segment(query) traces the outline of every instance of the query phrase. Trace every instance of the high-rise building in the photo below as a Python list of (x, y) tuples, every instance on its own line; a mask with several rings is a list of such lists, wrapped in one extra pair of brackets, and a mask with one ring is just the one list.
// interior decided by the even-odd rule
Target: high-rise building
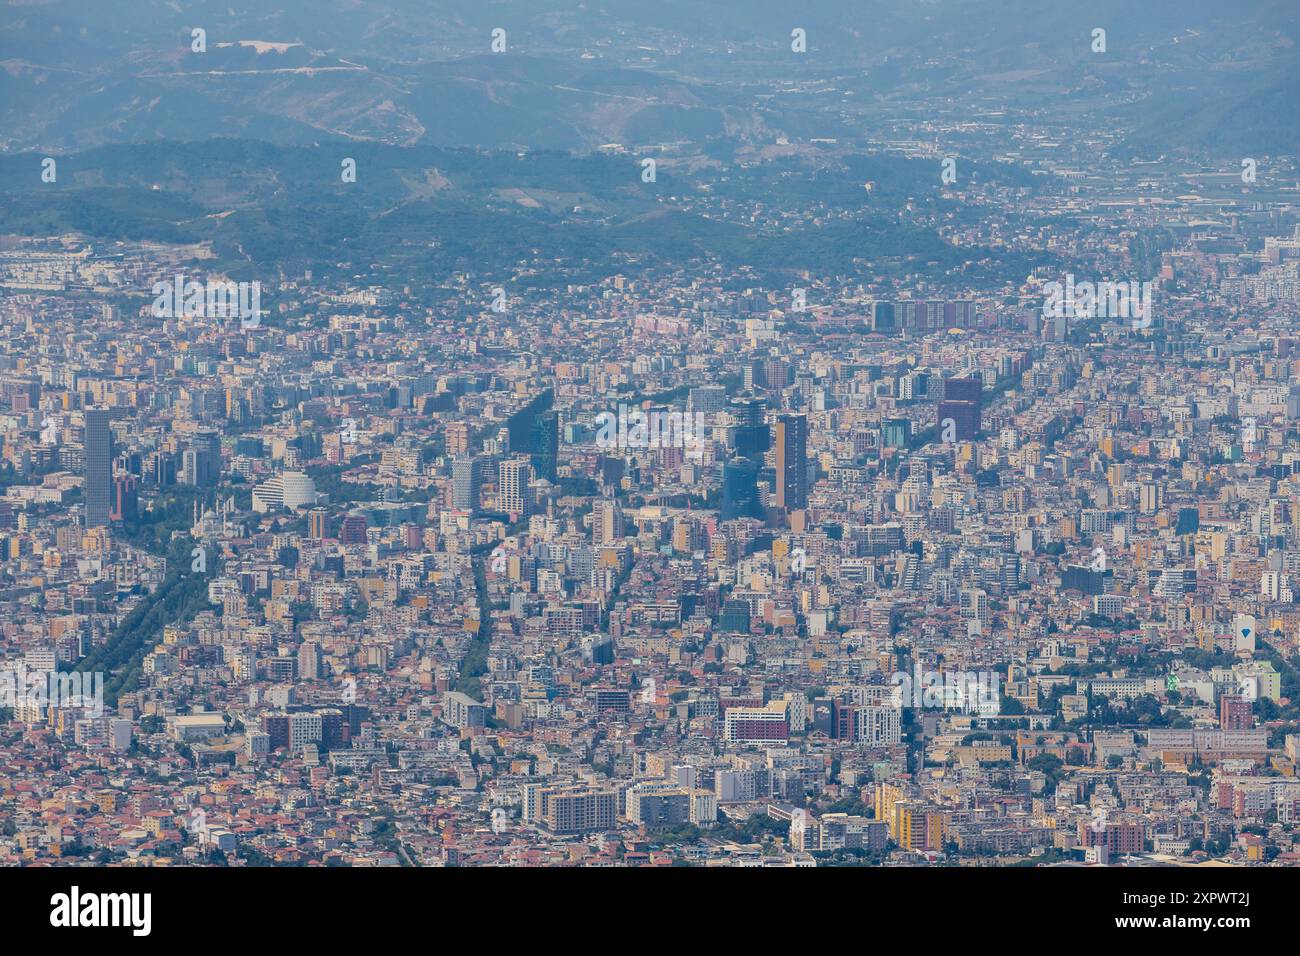
[(626, 817), (634, 824), (652, 829), (677, 827), (691, 820), (691, 795), (688, 790), (672, 782), (662, 781), (646, 781), (629, 788), (626, 795)]
[(989, 596), (984, 590), (976, 588), (968, 588), (960, 591), (960, 612), (963, 620), (974, 620), (986, 625), (990, 622), (990, 607)]
[(442, 717), (445, 722), (461, 730), (476, 730), (485, 727), (488, 709), (480, 702), (461, 692), (451, 692), (446, 695), (443, 701)]
[(964, 400), (944, 400), (938, 404), (937, 414), (941, 437), (946, 441), (949, 436), (943, 435), (947, 422), (951, 421), (953, 428), (950, 438), (955, 441), (969, 441), (974, 439), (980, 430), (980, 408), (978, 403)]
[(776, 507), (787, 510), (807, 508), (808, 497), (807, 420), (804, 415), (780, 415), (774, 428), (774, 440), (776, 455)]
[(945, 380), (943, 399), (947, 401), (970, 401), (979, 404), (982, 400), (982, 379), (975, 377), (968, 378), (950, 378)]
[(149, 464), (146, 470), (148, 479), (159, 487), (168, 487), (176, 482), (176, 462), (173, 455), (163, 452), (155, 452), (149, 456)]
[(104, 408), (89, 408), (85, 412), (84, 459), (84, 487), (85, 527), (100, 527), (109, 524), (112, 500), (111, 480), (112, 438), (109, 426), (111, 410)]
[(738, 457), (726, 463), (723, 470), (721, 520), (727, 521), (742, 517), (760, 517), (762, 513), (757, 484), (757, 468), (749, 458)]
[(268, 737), (268, 750), (272, 751), (284, 747), (288, 747), (290, 740), (290, 716), (286, 713), (263, 714), (262, 721), (262, 730)]
[(1067, 565), (1061, 576), (1061, 590), (1076, 590), (1090, 596), (1102, 595), (1106, 593), (1107, 580), (1113, 576), (1113, 572), (1108, 569), (1104, 571), (1095, 569), (1089, 566), (1079, 565)]
[(982, 395), (982, 380), (976, 376), (968, 378), (949, 378), (944, 381), (943, 396), (938, 406), (938, 421), (941, 433), (946, 420), (951, 419), (955, 427), (954, 441), (967, 441), (975, 438), (981, 427)]
[(1252, 728), (1252, 702), (1243, 696), (1224, 694), (1220, 699), (1220, 728), (1226, 730), (1247, 730)]
[(462, 456), (454, 459), (452, 465), (452, 504), (455, 509), (477, 513), (480, 507), (482, 478), (482, 461), (475, 457)]
[(110, 518), (115, 521), (134, 522), (138, 516), (138, 491), (139, 479), (133, 475), (125, 474), (116, 476), (113, 481), (112, 500), (110, 512)]
[(339, 542), (345, 545), (365, 544), (368, 539), (367, 531), (368, 525), (366, 517), (359, 512), (352, 512), (343, 519), (339, 531)]
[(872, 301), (869, 307), (869, 323), (872, 330), (876, 332), (892, 332), (895, 326), (895, 308), (893, 303), (888, 301)]
[(525, 516), (528, 510), (528, 486), (530, 474), (530, 461), (525, 458), (512, 458), (501, 462), (498, 471), (498, 509), (512, 515)]
[(299, 678), (303, 680), (316, 680), (320, 674), (320, 646), (314, 642), (306, 641), (299, 647), (297, 657), (297, 669)]
[(622, 514), (618, 501), (610, 499), (600, 499), (593, 503), (592, 519), (593, 543), (598, 546), (611, 545), (622, 537)]
[(581, 833), (609, 829), (615, 826), (618, 808), (618, 796), (614, 791), (587, 787), (557, 788), (544, 788), (537, 793), (538, 802), (537, 817), (545, 828), (556, 834)]
[(183, 483), (204, 487), (209, 487), (216, 484), (220, 475), (221, 463), (220, 438), (214, 431), (200, 431), (195, 434), (182, 458)]
[(739, 398), (732, 401), (729, 412), (738, 420), (734, 438), (736, 454), (760, 462), (763, 455), (770, 446), (769, 430), (765, 423), (766, 400), (757, 398)]
[(558, 411), (549, 410), (538, 415), (534, 424), (534, 431), (532, 463), (536, 477), (554, 483), (556, 479), (558, 456), (560, 425)]
[(456, 456), (467, 455), (470, 449), (471, 431), (469, 423), (458, 421), (449, 423), (446, 427), (444, 432), (446, 445), (446, 450), (449, 455)]
[(603, 485), (616, 486), (621, 482), (626, 470), (626, 463), (622, 458), (611, 456), (602, 455), (597, 458), (597, 472), (600, 481)]
[(254, 487), (251, 502), (252, 510), (259, 513), (264, 513), (282, 508), (292, 510), (316, 504), (317, 499), (314, 481), (306, 473), (287, 471), (281, 475), (273, 476), (265, 482)]
[(693, 387), (689, 390), (687, 407), (688, 411), (701, 412), (707, 415), (712, 415), (723, 410), (726, 406), (726, 388), (721, 385), (702, 385)]
[(308, 513), (308, 538), (317, 540), (327, 538), (329, 529), (328, 513), (323, 509), (315, 509)]
[(907, 419), (887, 419), (881, 425), (881, 441), (883, 446), (887, 448), (905, 448), (909, 443), (911, 436), (911, 422)]

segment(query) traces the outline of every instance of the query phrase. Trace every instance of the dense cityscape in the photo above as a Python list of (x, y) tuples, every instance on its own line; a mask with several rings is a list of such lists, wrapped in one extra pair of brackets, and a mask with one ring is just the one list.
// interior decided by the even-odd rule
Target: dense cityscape
[[(1293, 152), (1124, 154), (1113, 129), (1082, 133), (1048, 110), (998, 116), (993, 97), (976, 112), (885, 103), (867, 131), (748, 130), (727, 156), (685, 135), (653, 147), (607, 141), (580, 157), (489, 145), (479, 154), (404, 142), (279, 144), (254, 162), (244, 143), (9, 145), (0, 167), (14, 194), (0, 225), (0, 861), (12, 866), (674, 867), (1300, 865), (1300, 168)], [(493, 222), (494, 259), (455, 207), (432, 236), (404, 206), (457, 190), (476, 197)], [(658, 34), (599, 48), (609, 59), (672, 49)], [(252, 218), (283, 189), (305, 212)], [(322, 239), (319, 221), (334, 209), (357, 232)], [(129, 207), (94, 191), (121, 177)], [(1099, 52), (1087, 29), (1071, 39), (1085, 57)], [(151, 190), (173, 210), (147, 212)]]

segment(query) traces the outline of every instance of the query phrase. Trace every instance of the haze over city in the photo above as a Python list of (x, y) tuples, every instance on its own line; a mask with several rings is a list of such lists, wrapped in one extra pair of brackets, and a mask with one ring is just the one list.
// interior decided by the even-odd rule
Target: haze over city
[[(822, 867), (1246, 872), (1300, 863), (1300, 327), (1300, 10), (1284, 1), (1054, 4), (1012, 0), (555, 2), (5, 0), (0, 18), (0, 864), (35, 869)], [(82, 904), (64, 880), (51, 926), (75, 926)], [(1158, 905), (1114, 895), (1098, 905), (1107, 920)], [(1225, 897), (1215, 914), (1249, 912)]]

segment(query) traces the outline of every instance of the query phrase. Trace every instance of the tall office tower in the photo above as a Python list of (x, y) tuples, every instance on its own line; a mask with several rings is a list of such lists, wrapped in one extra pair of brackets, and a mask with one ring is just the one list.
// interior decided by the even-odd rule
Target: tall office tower
[(308, 538), (316, 540), (327, 538), (329, 530), (328, 512), (323, 509), (314, 509), (308, 513)]
[(960, 441), (974, 440), (981, 427), (982, 391), (982, 380), (976, 376), (969, 378), (949, 378), (944, 381), (943, 398), (937, 409), (938, 425), (942, 431), (945, 419), (952, 419), (955, 426), (955, 440)]
[(454, 508), (476, 514), (480, 508), (480, 496), (482, 481), (482, 464), (480, 458), (460, 456), (454, 459), (452, 466), (452, 503)]
[(968, 401), (980, 404), (982, 400), (982, 380), (976, 376), (968, 378), (950, 378), (945, 380), (943, 399), (947, 401)]
[(453, 456), (468, 455), (470, 446), (471, 432), (468, 422), (450, 422), (446, 427), (444, 433), (447, 453)]
[(942, 439), (946, 420), (952, 420), (954, 427), (953, 441), (969, 441), (975, 438), (980, 429), (980, 409), (978, 403), (969, 401), (950, 401), (946, 400), (939, 403), (937, 411), (938, 425)]
[(776, 454), (776, 507), (787, 510), (807, 508), (808, 497), (807, 420), (804, 415), (780, 415), (774, 428), (774, 439)]
[(152, 482), (159, 487), (167, 487), (174, 484), (176, 480), (176, 462), (174, 456), (165, 452), (159, 451), (150, 454), (147, 459), (145, 472), (147, 480)]
[(593, 503), (592, 519), (593, 543), (598, 546), (610, 545), (622, 537), (622, 516), (621, 509), (617, 501), (610, 499), (600, 499)]
[(905, 400), (915, 400), (924, 396), (927, 380), (923, 372), (913, 372), (903, 376), (898, 380), (897, 387), (898, 398)]
[(544, 390), (508, 418), (504, 427), (508, 435), (508, 449), (516, 453), (535, 455), (540, 453), (538, 442), (542, 428), (539, 419), (552, 409), (554, 401), (554, 390), (549, 388)]
[(754, 398), (739, 398), (732, 401), (730, 411), (738, 422), (735, 432), (735, 450), (738, 455), (750, 458), (761, 463), (762, 456), (770, 446), (769, 437), (769, 430), (765, 423), (767, 404), (766, 399)]
[(201, 487), (209, 487), (216, 484), (219, 478), (221, 464), (220, 437), (214, 431), (200, 431), (195, 434), (182, 458), (183, 466), (184, 483)]
[(753, 461), (743, 457), (737, 457), (726, 463), (723, 471), (721, 520), (728, 521), (743, 517), (761, 517), (762, 511), (757, 485), (758, 470)]
[(532, 464), (537, 477), (554, 483), (556, 479), (560, 427), (558, 411), (550, 410), (538, 415), (535, 420), (532, 450)]
[(527, 512), (530, 463), (527, 458), (513, 458), (501, 462), (499, 467), (498, 484), (498, 509), (513, 515), (525, 516)]
[(87, 528), (104, 526), (109, 523), (112, 496), (111, 483), (112, 440), (109, 426), (111, 410), (104, 408), (90, 408), (85, 411), (84, 456), (84, 488), (85, 524)]
[(899, 326), (908, 331), (925, 332), (942, 328), (944, 319), (944, 302), (940, 300), (899, 300), (896, 305)]

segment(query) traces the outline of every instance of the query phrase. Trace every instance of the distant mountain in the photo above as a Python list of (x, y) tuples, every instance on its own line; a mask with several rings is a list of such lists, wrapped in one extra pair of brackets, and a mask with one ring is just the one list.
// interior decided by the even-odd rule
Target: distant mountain
[[(933, 164), (882, 156), (851, 157), (843, 163), (786, 160), (725, 171), (666, 166), (652, 185), (643, 182), (634, 156), (398, 147), (337, 139), (311, 147), (280, 146), (263, 142), (217, 139), (198, 142), (113, 145), (59, 158), (57, 183), (40, 182), (40, 154), (0, 155), (0, 234), (47, 235), (76, 232), (105, 241), (211, 242), (218, 259), (210, 267), (251, 276), (251, 269), (382, 277), (397, 269), (409, 282), (440, 281), (455, 272), (479, 273), (485, 268), (510, 270), (526, 261), (534, 283), (611, 275), (629, 255), (652, 267), (679, 268), (694, 260), (765, 276), (787, 276), (794, 272), (873, 276), (923, 271), (936, 282), (948, 271), (963, 273), (965, 284), (1026, 274), (1023, 257), (950, 245), (931, 229), (904, 220), (899, 211), (922, 195), (935, 196)], [(781, 202), (793, 210), (824, 210), (824, 222), (805, 218), (778, 231), (744, 217), (724, 219), (702, 213), (689, 197), (705, 192), (745, 209), (772, 203), (782, 183), (794, 188)], [(1019, 178), (1024, 173), (987, 167), (979, 176)], [(343, 160), (355, 161), (356, 182), (342, 182)], [(880, 186), (869, 194), (862, 188), (864, 179)]]
[[(119, 5), (95, 0), (32, 0), (0, 7), (0, 150), (71, 150), (115, 142), (238, 136), (296, 145), (332, 135), (393, 144), (584, 150), (612, 141), (636, 145), (730, 139), (746, 145), (795, 138), (861, 136), (876, 104), (936, 104), (959, 114), (997, 104), (1032, 117), (1122, 125), (1132, 148), (1240, 153), (1243, 139), (1275, 152), (1298, 146), (1296, 70), (1300, 15), (1293, 0), (1252, 0), (1226, 5), (1216, 0), (1095, 0), (1085, 6), (1034, 0), (884, 0), (866, 7), (855, 0), (816, 0), (793, 7), (784, 0), (606, 0), (577, 4), (555, 0), (456, 2), (445, 0), (291, 0), (237, 6), (225, 0), (141, 0)], [(796, 27), (806, 30), (808, 53), (792, 53), (789, 34)], [(490, 53), (491, 30), (506, 30), (506, 54)], [(206, 30), (206, 53), (191, 52), (191, 30)], [(1091, 51), (1093, 29), (1106, 29), (1106, 53)]]
[(1222, 70), (1220, 96), (1208, 100), (1190, 91), (1176, 91), (1142, 102), (1124, 112), (1132, 131), (1125, 139), (1124, 148), (1134, 156), (1145, 158), (1186, 149), (1190, 143), (1212, 153), (1234, 157), (1256, 157), (1280, 154), (1294, 156), (1300, 141), (1300, 59), (1295, 59), (1279, 78), (1240, 77)]

